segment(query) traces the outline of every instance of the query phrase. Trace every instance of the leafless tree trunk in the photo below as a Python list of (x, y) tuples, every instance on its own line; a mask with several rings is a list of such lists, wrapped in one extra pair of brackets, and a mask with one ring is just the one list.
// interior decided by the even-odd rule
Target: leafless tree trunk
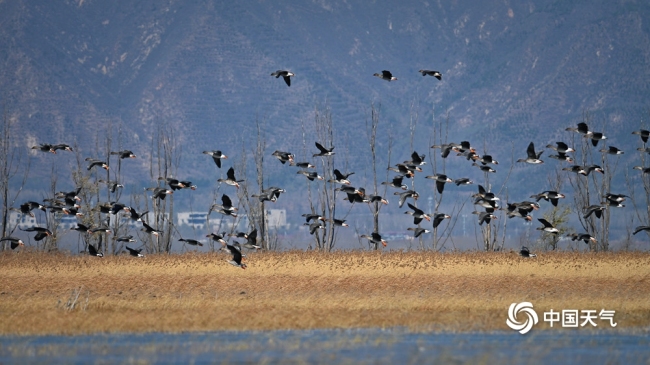
[[(573, 134), (572, 139), (573, 148), (577, 150), (575, 160), (577, 164), (582, 166), (597, 165), (601, 165), (604, 172), (599, 182), (599, 174), (593, 171), (587, 176), (579, 174), (569, 173), (569, 182), (573, 190), (574, 207), (583, 228), (587, 233), (596, 238), (597, 243), (589, 243), (590, 250), (595, 251), (601, 250), (606, 251), (609, 249), (609, 208), (605, 209), (603, 216), (599, 220), (593, 213), (589, 218), (584, 218), (584, 213), (589, 205), (597, 205), (601, 203), (601, 197), (608, 192), (612, 174), (606, 155), (601, 156), (601, 160), (594, 156), (593, 150), (599, 147), (591, 146), (591, 139)], [(589, 112), (584, 112), (582, 121), (590, 125), (593, 121)], [(575, 138), (581, 139), (576, 143)]]
[[(645, 174), (640, 171), (632, 170), (632, 166), (628, 166), (625, 171), (626, 182), (631, 201), (633, 205), (636, 217), (638, 222), (628, 227), (628, 231), (633, 230), (637, 226), (645, 226), (650, 225), (650, 174)], [(638, 152), (639, 158), (639, 163), (634, 165), (648, 167), (648, 155), (645, 151), (648, 145), (639, 138), (639, 148), (642, 150)], [(642, 186), (642, 192), (640, 198), (637, 198), (637, 186)], [(643, 234), (650, 238), (650, 231), (643, 231), (636, 234), (638, 235)], [(646, 129), (648, 128), (641, 123), (640, 127)], [(629, 237), (630, 232), (627, 233)]]
[[(2, 127), (2, 136), (0, 136), (0, 193), (2, 196), (2, 238), (11, 234), (15, 228), (9, 230), (9, 208), (14, 204), (25, 184), (30, 168), (31, 163), (29, 157), (24, 158), (27, 160), (23, 166), (23, 150), (19, 147), (12, 144), (12, 140), (15, 136), (12, 128), (14, 123), (7, 114), (7, 110), (3, 108)], [(14, 195), (11, 197), (11, 181), (17, 174), (21, 167), (25, 167), (24, 168), (22, 181), (16, 190)], [(6, 250), (9, 247), (7, 241), (3, 241), (2, 250)]]
[[(96, 210), (94, 206), (100, 202), (99, 192), (99, 188), (96, 180), (91, 180), (92, 175), (86, 173), (86, 166), (84, 166), (84, 159), (81, 155), (77, 143), (72, 147), (75, 152), (76, 162), (76, 169), (72, 169), (71, 176), (72, 180), (77, 188), (81, 188), (79, 195), (78, 195), (81, 200), (81, 209), (84, 213), (81, 223), (89, 227), (98, 226), (101, 221), (101, 216), (100, 212)], [(84, 250), (87, 250), (88, 244), (92, 244), (99, 239), (86, 233), (80, 234), (84, 244)], [(105, 255), (111, 252), (107, 247)], [(101, 248), (96, 245), (95, 246), (98, 250)]]
[[(47, 252), (54, 251), (58, 250), (58, 230), (60, 223), (62, 213), (58, 213), (50, 210), (46, 216), (46, 226), (51, 232), (51, 236), (44, 238), (40, 245), (41, 249)], [(54, 197), (57, 190), (57, 173), (56, 169), (53, 164), (51, 168), (50, 193), (51, 192), (50, 196)]]
[[(167, 181), (163, 180), (159, 180), (158, 177), (172, 177), (176, 175), (178, 167), (180, 163), (181, 151), (180, 147), (176, 139), (176, 131), (172, 130), (169, 126), (159, 126), (152, 145), (156, 149), (151, 151), (152, 159), (155, 157), (155, 161), (157, 166), (157, 174), (153, 174), (153, 166), (151, 169), (151, 179), (155, 182), (156, 186), (164, 187)], [(156, 236), (147, 234), (140, 236), (142, 241), (149, 252), (160, 253), (164, 252), (169, 253), (172, 248), (172, 236), (174, 225), (173, 221), (174, 217), (174, 199), (173, 194), (168, 194), (164, 200), (160, 199), (146, 199), (146, 201), (152, 200), (153, 222), (148, 222), (148, 224), (157, 230), (162, 231), (162, 235)], [(150, 210), (147, 203), (147, 210)]]
[[(569, 229), (566, 225), (569, 220), (569, 216), (571, 212), (571, 208), (567, 205), (559, 201), (557, 206), (553, 206), (543, 214), (543, 218), (560, 231), (557, 234), (542, 232), (540, 240), (545, 250), (557, 250), (559, 242), (561, 237), (565, 236)], [(551, 191), (561, 192), (564, 180), (563, 175), (557, 167), (553, 175), (548, 175), (548, 180)]]
[[(373, 195), (380, 195), (378, 190), (377, 167), (377, 143), (376, 138), (380, 120), (380, 115), (381, 105), (376, 106), (373, 102), (371, 105), (371, 117), (369, 122), (366, 118), (366, 131), (368, 138), (371, 154), (371, 161), (373, 181)], [(380, 202), (374, 202), (371, 206), (371, 211), (373, 218), (373, 232), (379, 232), (379, 213), (383, 204)], [(385, 196), (387, 190), (385, 187), (381, 195)], [(391, 154), (390, 147), (388, 153)], [(387, 173), (385, 177), (389, 177)], [(379, 245), (375, 244), (375, 248)]]
[[(322, 188), (319, 195), (321, 214), (328, 222), (332, 222), (335, 216), (336, 208), (336, 192), (334, 183), (327, 181), (333, 179), (334, 161), (334, 156), (323, 156), (320, 157), (324, 180)], [(322, 111), (315, 108), (315, 123), (316, 135), (320, 143), (327, 148), (334, 146), (333, 129), (333, 123), (330, 109), (327, 107)], [(327, 224), (324, 230), (314, 234), (321, 234), (320, 245), (319, 249), (323, 251), (330, 251), (335, 247), (336, 241), (335, 237), (336, 229), (334, 224)]]
[[(262, 133), (260, 125), (258, 121), (257, 126), (257, 140), (256, 147), (254, 154), (257, 176), (257, 181), (260, 193), (260, 195), (265, 188), (264, 183), (264, 155), (266, 148), (266, 140)], [(269, 251), (269, 242), (268, 229), (267, 225), (268, 221), (266, 207), (264, 201), (259, 201), (260, 218), (258, 222), (260, 236), (263, 240), (262, 246)]]
[[(502, 215), (502, 219), (494, 220), (480, 227), (482, 243), (484, 251), (499, 251), (504, 248), (507, 231), (508, 218)], [(500, 197), (502, 202), (508, 200), (507, 183), (514, 167), (514, 147), (513, 145), (511, 155), (511, 164), (507, 173), (507, 175), (498, 191), (494, 194)], [(490, 172), (484, 172), (484, 186), (487, 191), (492, 191), (492, 185), (490, 182)]]

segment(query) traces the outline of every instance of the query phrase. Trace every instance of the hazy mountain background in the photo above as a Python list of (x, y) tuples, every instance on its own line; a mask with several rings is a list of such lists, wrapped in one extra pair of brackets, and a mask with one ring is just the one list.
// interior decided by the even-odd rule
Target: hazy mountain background
[[(16, 121), (15, 147), (25, 149), (42, 142), (77, 144), (81, 157), (102, 157), (107, 134), (112, 135), (112, 149), (129, 148), (140, 157), (124, 164), (125, 182), (140, 188), (151, 184), (149, 165), (153, 140), (160, 129), (172, 131), (181, 161), (175, 175), (192, 180), (204, 189), (194, 197), (211, 197), (216, 178), (226, 171), (218, 171), (202, 150), (221, 149), (231, 157), (226, 167), (238, 162), (254, 148), (257, 120), (262, 126), (268, 152), (265, 164), (269, 184), (288, 186), (287, 203), (296, 210), (303, 208), (304, 179), (291, 168), (279, 164), (270, 154), (275, 149), (293, 151), (301, 161), (315, 153), (314, 110), (331, 110), (338, 164), (343, 170), (356, 171), (354, 185), (369, 185), (370, 173), (366, 126), (372, 104), (382, 107), (379, 135), (381, 170), (387, 165), (389, 138), (392, 142), (391, 163), (407, 160), (412, 152), (409, 126), (415, 124), (413, 148), (428, 155), (435, 125), (441, 126), (449, 141), (468, 140), (501, 162), (493, 184), (504, 182), (511, 161), (525, 156), (526, 145), (533, 140), (539, 148), (556, 141), (576, 138), (564, 128), (577, 124), (589, 112), (589, 125), (608, 134), (609, 143), (629, 152), (619, 159), (619, 172), (630, 168), (638, 159), (639, 139), (630, 132), (648, 126), (650, 86), (650, 4), (644, 1), (357, 1), (188, 1), (164, 0), (125, 1), (67, 0), (48, 1), (0, 0), (0, 97), (6, 118)], [(56, 165), (60, 189), (72, 189), (69, 170), (77, 164), (72, 154), (33, 154), (26, 198), (48, 193), (52, 163)], [(544, 166), (516, 166), (508, 181), (509, 194), (517, 201), (548, 188), (547, 177), (560, 164), (549, 159)], [(480, 181), (482, 174), (457, 157), (446, 162), (446, 171), (452, 178), (467, 176)], [(290, 88), (269, 73), (284, 68), (296, 73)], [(400, 80), (388, 83), (371, 76), (387, 68)], [(443, 73), (442, 81), (419, 75), (418, 69), (435, 69)], [(433, 188), (431, 183), (418, 182), (421, 191)], [(252, 156), (248, 156), (249, 178), (253, 179)], [(431, 174), (431, 163), (424, 172)]]

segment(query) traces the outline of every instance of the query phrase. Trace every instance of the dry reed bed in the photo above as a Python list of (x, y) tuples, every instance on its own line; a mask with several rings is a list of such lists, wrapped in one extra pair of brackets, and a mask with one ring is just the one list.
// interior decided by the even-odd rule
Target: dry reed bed
[(365, 327), (407, 326), (413, 329), (430, 330), (481, 330), (504, 329), (508, 305), (513, 302), (531, 301), (538, 311), (551, 309), (614, 309), (619, 327), (650, 326), (650, 253), (547, 253), (533, 259), (524, 259), (513, 253), (351, 252), (324, 253), (292, 251), (248, 254), (246, 271), (227, 264), (228, 255), (222, 253), (170, 255), (150, 255), (143, 259), (124, 256), (99, 258), (27, 252), (0, 253), (0, 334), (11, 334), (173, 331), (199, 331), (208, 330)]

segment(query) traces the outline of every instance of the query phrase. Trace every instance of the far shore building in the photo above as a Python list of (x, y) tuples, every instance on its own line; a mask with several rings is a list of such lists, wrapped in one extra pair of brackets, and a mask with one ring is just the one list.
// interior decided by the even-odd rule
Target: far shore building
[[(179, 226), (184, 226), (207, 231), (226, 231), (233, 230), (248, 231), (250, 226), (248, 216), (245, 214), (238, 215), (237, 218), (222, 215), (218, 213), (211, 213), (208, 221), (208, 212), (179, 212), (176, 216), (176, 224)], [(270, 229), (285, 229), (289, 227), (286, 220), (286, 209), (268, 209), (266, 215), (267, 227)]]
[(39, 226), (39, 223), (35, 217), (31, 217), (30, 215), (19, 212), (13, 211), (9, 211), (9, 226), (18, 226), (18, 228), (22, 230), (33, 227)]

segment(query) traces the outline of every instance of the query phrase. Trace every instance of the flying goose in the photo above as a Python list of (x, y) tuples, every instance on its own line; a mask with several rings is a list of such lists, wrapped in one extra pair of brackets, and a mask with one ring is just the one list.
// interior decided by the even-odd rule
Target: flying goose
[(218, 168), (221, 168), (221, 160), (223, 159), (227, 159), (228, 157), (219, 150), (215, 150), (211, 151), (203, 151), (203, 155), (204, 154), (210, 155)]
[(271, 76), (278, 78), (281, 76), (282, 76), (284, 80), (288, 87), (292, 86), (291, 85), (291, 81), (290, 77), (296, 76), (295, 75), (295, 74), (289, 71), (283, 70), (276, 70), (278, 71), (272, 73)]
[(603, 197), (608, 200), (610, 201), (617, 202), (622, 202), (626, 200), (626, 198), (630, 198), (629, 196), (622, 194), (613, 194), (609, 193), (603, 196)]
[(95, 227), (89, 228), (87, 231), (88, 233), (93, 234), (100, 232), (107, 233), (111, 233), (111, 229), (107, 226), (102, 224), (102, 225)]
[(128, 150), (124, 150), (120, 151), (114, 151), (110, 152), (110, 155), (115, 155), (119, 156), (120, 159), (132, 158), (136, 158), (136, 156), (132, 151)]
[(496, 201), (500, 200), (494, 193), (490, 192), (488, 192), (480, 183), (478, 186), (478, 193), (472, 195), (472, 197), (477, 198), (482, 198), (486, 200), (492, 201)]
[(543, 218), (538, 218), (538, 221), (543, 224), (542, 225), (541, 227), (538, 227), (535, 229), (554, 234), (558, 234), (559, 230), (553, 226), (550, 222)]
[(425, 176), (425, 178), (435, 180), (436, 182), (436, 186), (438, 193), (442, 194), (446, 183), (448, 182), (451, 183), (454, 181), (446, 176), (448, 175), (442, 174), (435, 174), (431, 176)]
[(492, 164), (498, 165), (499, 164), (497, 160), (495, 160), (491, 155), (487, 155), (487, 154), (482, 156), (474, 155), (471, 157), (473, 160), (481, 162), (483, 165)]
[(136, 242), (136, 241), (132, 235), (128, 235), (126, 236), (122, 236), (116, 239), (118, 243), (119, 242)]
[(586, 136), (593, 134), (593, 132), (589, 130), (588, 126), (585, 122), (582, 122), (578, 123), (577, 127), (572, 127), (566, 128), (566, 131), (573, 131), (582, 134)]
[(142, 222), (143, 228), (142, 226), (141, 231), (146, 232), (144, 233), (150, 234), (155, 236), (159, 236), (163, 232), (159, 230), (157, 230), (152, 227), (145, 222)]
[(48, 236), (52, 236), (52, 232), (48, 229), (43, 227), (34, 226), (36, 227), (29, 227), (26, 229), (22, 229), (21, 227), (21, 230), (28, 232), (36, 232), (36, 234), (34, 238), (36, 241), (40, 241)]
[(88, 165), (87, 170), (91, 170), (93, 167), (98, 166), (99, 166), (107, 170), (109, 169), (109, 165), (104, 161), (99, 160), (88, 157), (84, 160), (89, 162), (89, 167)]
[(516, 161), (519, 162), (523, 162), (531, 164), (540, 164), (544, 162), (540, 159), (540, 158), (543, 152), (543, 150), (539, 152), (535, 152), (534, 143), (532, 142), (531, 141), (527, 148), (527, 158), (525, 159), (520, 159)]
[(72, 152), (73, 152), (73, 149), (67, 144), (62, 144), (64, 143), (60, 144), (52, 145), (52, 148), (54, 151), (61, 150)]
[(581, 240), (588, 244), (589, 242), (590, 241), (594, 243), (598, 243), (597, 242), (596, 238), (586, 233), (579, 234), (575, 233), (565, 235), (572, 238), (570, 239), (573, 241)]
[(292, 153), (277, 150), (272, 153), (272, 156), (274, 156), (283, 164), (284, 164), (288, 161), (292, 165), (294, 161), (294, 156)]
[(346, 220), (333, 218), (327, 221), (331, 223), (335, 226), (349, 227), (350, 226), (346, 223)]
[(20, 208), (10, 208), (10, 210), (17, 211), (21, 213), (22, 214), (28, 215), (34, 218), (34, 214), (32, 212), (33, 209), (39, 209), (43, 211), (46, 211), (46, 207), (43, 205), (39, 203), (31, 201), (30, 201), (20, 205)]
[(414, 238), (417, 238), (424, 233), (429, 233), (430, 231), (430, 230), (418, 227), (410, 227), (406, 229), (410, 231), (414, 231)]
[(473, 184), (473, 181), (468, 178), (459, 178), (452, 181), (458, 186), (463, 185), (469, 185)]
[(544, 192), (530, 196), (530, 198), (535, 198), (537, 202), (542, 199), (546, 200), (551, 202), (553, 206), (557, 206), (559, 198), (565, 198), (565, 195), (557, 192), (555, 191), (544, 191)]
[(325, 228), (323, 224), (320, 220), (314, 220), (314, 222), (310, 223), (304, 223), (303, 225), (309, 226), (309, 231), (312, 236), (318, 229), (323, 229)]
[(143, 253), (142, 255), (141, 253), (143, 249), (142, 248), (138, 249), (133, 249), (127, 246), (124, 247), (129, 251), (129, 253), (130, 255), (136, 257), (144, 257)]
[(406, 199), (410, 197), (416, 200), (419, 198), (419, 194), (416, 191), (412, 190), (406, 190), (408, 191), (400, 192), (395, 192), (394, 195), (398, 195), (400, 196), (399, 201), (399, 207), (401, 208), (403, 205)]
[(441, 80), (442, 75), (439, 71), (429, 70), (419, 70), (419, 72), (423, 75), (421, 76), (426, 76), (428, 75), (436, 78), (439, 80)]
[(593, 132), (589, 135), (584, 135), (585, 138), (590, 138), (593, 146), (596, 147), (599, 141), (607, 139), (607, 138), (603, 133), (599, 132)]
[[(634, 235), (642, 231), (645, 231), (650, 232), (650, 226), (637, 226), (634, 231), (633, 234)], [(13, 244), (12, 247), (13, 249)]]
[(585, 209), (585, 213), (583, 216), (584, 219), (586, 219), (593, 214), (595, 214), (596, 218), (600, 219), (603, 213), (607, 206), (605, 205), (591, 205)]
[(213, 204), (208, 212), (213, 211), (220, 209), (227, 211), (234, 212), (235, 212), (239, 209), (237, 207), (233, 206), (232, 202), (228, 195), (224, 194), (223, 194), (221, 199), (222, 203), (223, 204)]
[(488, 173), (496, 173), (496, 170), (491, 167), (487, 165), (480, 165), (476, 163), (472, 163), (472, 166), (476, 166), (477, 167), (482, 171)]
[(387, 246), (387, 243), (381, 236), (378, 232), (374, 232), (370, 235), (362, 235), (358, 237), (362, 238), (366, 238), (376, 246), (380, 243), (385, 247)]
[(378, 195), (371, 195), (373, 194), (366, 196), (366, 199), (368, 203), (372, 203), (379, 202), (385, 205), (387, 205), (389, 204), (388, 200)]
[(76, 227), (73, 227), (69, 230), (74, 230), (82, 233), (86, 233), (88, 231), (89, 227), (83, 224), (77, 222)]
[(257, 229), (254, 228), (251, 232), (246, 235), (246, 240), (248, 241), (242, 245), (241, 246), (250, 250), (258, 250), (262, 248), (261, 246), (257, 245)]
[(550, 158), (556, 159), (560, 161), (565, 161), (569, 163), (573, 163), (574, 161), (574, 159), (570, 156), (563, 152), (558, 152), (558, 154), (556, 155), (549, 155), (549, 159)]
[(56, 154), (56, 152), (52, 145), (50, 144), (41, 144), (38, 146), (34, 146), (30, 148), (33, 149), (37, 149), (43, 152), (52, 153)]
[(643, 129), (638, 130), (640, 131), (636, 131), (632, 132), (632, 134), (639, 135), (643, 142), (643, 143), (647, 143), (650, 136), (650, 131)]
[(193, 246), (203, 246), (203, 242), (202, 244), (200, 241), (192, 239), (185, 239), (181, 237), (179, 240), (179, 242), (183, 242)]
[(396, 176), (391, 180), (393, 181), (385, 182), (380, 183), (383, 185), (388, 185), (392, 187), (404, 190), (405, 190), (409, 189), (407, 185), (403, 184), (403, 180), (404, 176)]
[(158, 199), (165, 200), (165, 199), (168, 194), (172, 194), (175, 193), (171, 190), (165, 188), (159, 187), (152, 187), (148, 188), (145, 188), (145, 190), (153, 191), (152, 199)]
[(245, 180), (237, 180), (235, 177), (235, 172), (233, 166), (232, 168), (231, 166), (227, 172), (227, 178), (225, 179), (221, 179), (221, 178), (216, 181), (221, 182), (222, 182), (228, 185), (235, 186), (238, 190), (239, 188), (239, 182), (243, 182)]
[(306, 218), (306, 222), (310, 222), (308, 221), (313, 220), (317, 221), (318, 220), (325, 221), (325, 219), (322, 215), (309, 213), (305, 213), (307, 214), (301, 214), (303, 215), (301, 216)]
[(12, 250), (20, 246), (24, 246), (24, 242), (21, 239), (9, 236), (7, 237), (3, 237), (0, 241), (9, 241)]
[(519, 253), (520, 255), (520, 256), (528, 258), (531, 257), (536, 257), (537, 255), (532, 253), (531, 254), (529, 250), (526, 246), (522, 246), (522, 247)]
[(419, 154), (415, 151), (414, 151), (411, 156), (411, 160), (409, 161), (404, 161), (404, 164), (410, 165), (414, 165), (419, 166), (427, 164), (424, 160), (426, 156), (423, 154)]
[(559, 153), (564, 154), (572, 152), (576, 152), (574, 151), (576, 150), (570, 147), (564, 142), (558, 141), (555, 146), (551, 144), (547, 145), (546, 147), (554, 150), (558, 152)]
[(381, 74), (377, 73), (376, 72), (373, 76), (377, 77), (383, 80), (390, 81), (388, 82), (397, 80), (397, 78), (392, 76), (392, 74), (391, 72), (387, 70), (383, 70)]
[(474, 214), (478, 215), (479, 226), (480, 224), (481, 226), (484, 222), (488, 224), (490, 223), (491, 219), (497, 219), (497, 216), (489, 212), (483, 212), (473, 211), (472, 214)]
[(99, 182), (97, 183), (103, 183), (107, 185), (111, 193), (115, 193), (116, 189), (119, 188), (123, 188), (124, 186), (118, 182), (113, 180), (108, 181), (101, 179), (97, 181)]
[(223, 238), (223, 234), (211, 233), (205, 236), (208, 237), (215, 241), (222, 243), (223, 244), (221, 245), (226, 244), (226, 242)]
[[(95, 246), (90, 243), (88, 243), (88, 254), (91, 256), (99, 257), (103, 257), (104, 256), (103, 252), (99, 251)], [(101, 242), (100, 240), (100, 244), (101, 246)], [(101, 247), (100, 248), (101, 250)]]
[(146, 211), (142, 213), (137, 213), (136, 209), (133, 207), (129, 207), (128, 214), (129, 212), (129, 218), (130, 218), (134, 221), (142, 221), (142, 217), (146, 217), (146, 216), (149, 212), (150, 211)]
[(619, 155), (624, 154), (624, 151), (621, 150), (614, 146), (611, 146), (611, 145), (607, 147), (600, 150), (598, 151), (600, 152), (609, 154), (614, 155)]
[(246, 269), (247, 265), (244, 263), (242, 263), (242, 254), (240, 250), (233, 246), (228, 244), (224, 241), (220, 243), (222, 244), (222, 250), (229, 252), (233, 255), (232, 260), (228, 260), (228, 264), (229, 263), (234, 266), (239, 267), (243, 269)]
[(335, 178), (333, 179), (328, 180), (328, 182), (341, 184), (345, 185), (349, 185), (352, 183), (347, 178), (351, 175), (355, 173), (353, 172), (344, 174), (339, 171), (338, 169), (334, 169), (333, 173), (334, 173)]
[(291, 164), (294, 165), (300, 168), (305, 169), (311, 168), (315, 168), (316, 167), (312, 164), (308, 162), (298, 162)]
[(334, 146), (328, 149), (322, 146), (319, 142), (315, 142), (315, 146), (319, 149), (320, 152), (312, 155), (314, 156), (312, 157), (325, 156), (330, 156), (336, 154), (333, 152)]
[(643, 172), (643, 174), (650, 174), (650, 167), (636, 166), (634, 166), (633, 169), (639, 170)]
[(408, 207), (414, 211), (407, 211), (403, 214), (408, 214), (414, 217), (414, 224), (418, 224), (424, 219), (425, 219), (430, 222), (430, 215), (426, 213), (422, 210), (409, 203), (407, 203)]
[(318, 172), (312, 172), (303, 170), (299, 170), (296, 174), (301, 174), (305, 176), (308, 180), (313, 181), (316, 179), (320, 180), (324, 180), (325, 179), (321, 176), (316, 173)]

